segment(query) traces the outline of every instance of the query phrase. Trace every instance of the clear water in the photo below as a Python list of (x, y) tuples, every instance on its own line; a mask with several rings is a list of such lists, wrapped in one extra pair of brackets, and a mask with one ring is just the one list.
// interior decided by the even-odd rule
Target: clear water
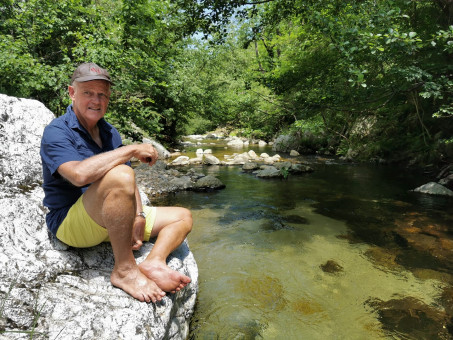
[[(429, 257), (395, 243), (391, 236), (396, 224), (409, 223), (410, 218), (420, 218), (427, 223), (450, 224), (453, 210), (451, 200), (410, 193), (410, 189), (425, 183), (428, 179), (391, 166), (339, 164), (333, 159), (307, 158), (315, 171), (309, 174), (289, 176), (287, 180), (279, 179), (265, 180), (241, 171), (240, 167), (210, 166), (198, 170), (218, 176), (226, 186), (225, 190), (203, 193), (183, 192), (154, 201), (156, 205), (171, 204), (191, 208), (194, 218), (194, 228), (189, 237), (189, 244), (199, 266), (199, 292), (196, 310), (191, 323), (191, 339), (420, 339), (445, 338), (446, 326), (427, 320), (425, 325), (422, 312), (412, 318), (400, 313), (392, 313), (384, 319), (372, 302), (412, 297), (418, 303), (441, 313), (445, 311), (438, 301), (449, 283), (451, 273)], [(324, 271), (323, 266), (332, 259), (341, 270), (335, 272)], [(214, 151), (218, 158), (234, 153), (221, 146)]]

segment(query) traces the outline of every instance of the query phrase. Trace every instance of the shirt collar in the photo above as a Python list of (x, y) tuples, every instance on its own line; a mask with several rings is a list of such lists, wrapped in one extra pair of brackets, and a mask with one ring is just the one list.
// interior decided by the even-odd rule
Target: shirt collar
[[(69, 127), (74, 129), (78, 129), (84, 132), (85, 133), (87, 133), (86, 129), (82, 126), (77, 118), (77, 117), (73, 110), (72, 104), (67, 107), (66, 114), (66, 120)], [(103, 117), (98, 122), (97, 124), (100, 130), (103, 131), (107, 132), (111, 132), (112, 128), (112, 126), (105, 121)]]

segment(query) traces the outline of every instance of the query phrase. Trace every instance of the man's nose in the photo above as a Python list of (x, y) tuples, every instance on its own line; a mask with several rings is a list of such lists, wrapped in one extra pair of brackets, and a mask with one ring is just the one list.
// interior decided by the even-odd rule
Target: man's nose
[(101, 101), (101, 96), (103, 95), (98, 95), (96, 94), (92, 96), (92, 101), (95, 103), (100, 103)]

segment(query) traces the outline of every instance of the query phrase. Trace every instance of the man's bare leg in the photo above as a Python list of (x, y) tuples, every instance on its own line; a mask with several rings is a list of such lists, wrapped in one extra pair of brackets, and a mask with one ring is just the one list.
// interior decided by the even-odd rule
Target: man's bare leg
[(167, 266), (166, 260), (170, 253), (178, 247), (184, 240), (192, 228), (192, 215), (188, 209), (177, 207), (157, 207), (157, 211), (156, 220), (152, 230), (151, 237), (157, 237), (156, 241), (152, 250), (145, 260), (138, 265), (140, 269), (146, 276), (154, 281), (162, 290), (173, 293), (182, 289), (191, 281), (190, 277), (172, 269)]
[(160, 301), (165, 294), (154, 282), (143, 274), (138, 267), (134, 258), (131, 245), (132, 235), (132, 227), (135, 216), (135, 178), (133, 170), (129, 167), (125, 165), (121, 165), (112, 169), (101, 179), (91, 185), (83, 195), (83, 201), (85, 209), (95, 222), (107, 229), (112, 246), (115, 260), (115, 264), (111, 276), (111, 281), (114, 286), (122, 289), (129, 294), (140, 301), (153, 302)]

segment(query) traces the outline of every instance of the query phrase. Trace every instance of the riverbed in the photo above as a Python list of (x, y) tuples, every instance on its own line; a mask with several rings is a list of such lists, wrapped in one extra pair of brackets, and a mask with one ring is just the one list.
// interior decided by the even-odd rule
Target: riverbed
[[(336, 157), (300, 156), (299, 160), (309, 163), (314, 171), (308, 174), (292, 175), (285, 179), (261, 179), (242, 171), (240, 166), (221, 166), (199, 167), (199, 171), (217, 176), (226, 186), (224, 190), (209, 192), (180, 192), (152, 201), (156, 205), (178, 205), (191, 209), (194, 217), (194, 228), (187, 240), (199, 266), (199, 292), (196, 310), (191, 322), (190, 339), (449, 339), (448, 292), (452, 282), (451, 269), (427, 253), (403, 244), (397, 236), (399, 226), (417, 223), (437, 224), (450, 229), (453, 206), (451, 199), (417, 194), (409, 190), (429, 181), (423, 174), (389, 165), (357, 164), (341, 162)], [(214, 154), (220, 159), (225, 154), (250, 150), (275, 154), (270, 150), (251, 146), (246, 149), (233, 150), (214, 145)], [(194, 153), (195, 146), (187, 154)]]

